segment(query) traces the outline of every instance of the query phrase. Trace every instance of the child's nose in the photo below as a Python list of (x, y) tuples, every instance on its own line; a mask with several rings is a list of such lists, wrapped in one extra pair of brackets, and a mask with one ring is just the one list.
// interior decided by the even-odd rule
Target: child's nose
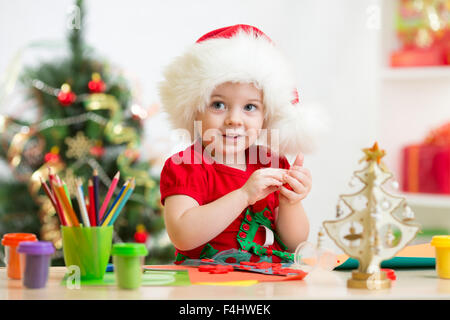
[(239, 111), (235, 109), (233, 109), (228, 112), (225, 122), (225, 124), (228, 126), (239, 126), (243, 125), (242, 117), (241, 116)]

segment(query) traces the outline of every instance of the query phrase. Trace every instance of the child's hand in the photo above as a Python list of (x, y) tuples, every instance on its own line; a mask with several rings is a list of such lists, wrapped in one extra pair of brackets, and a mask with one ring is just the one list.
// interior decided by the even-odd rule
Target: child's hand
[(294, 163), (284, 176), (284, 180), (287, 184), (287, 186), (282, 186), (280, 189), (279, 202), (281, 203), (294, 204), (304, 199), (309, 193), (311, 189), (312, 183), (312, 179), (311, 174), (309, 170), (303, 167), (303, 162), (304, 156), (300, 153), (296, 158)]
[(249, 205), (252, 205), (258, 201), (264, 198), (271, 193), (277, 191), (283, 184), (283, 176), (287, 173), (287, 169), (269, 168), (262, 168), (264, 169), (259, 169), (252, 173), (250, 177), (241, 189), (244, 191), (248, 198)]

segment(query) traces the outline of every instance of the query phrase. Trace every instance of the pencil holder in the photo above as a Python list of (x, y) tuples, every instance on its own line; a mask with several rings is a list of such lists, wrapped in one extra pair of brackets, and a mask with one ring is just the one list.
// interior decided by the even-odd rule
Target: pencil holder
[(105, 273), (111, 251), (112, 243), (113, 226), (103, 227), (72, 227), (62, 226), (62, 235), (64, 259), (66, 267), (74, 265), (79, 267), (80, 271), (80, 276), (82, 280), (95, 279), (102, 279)]
[(5, 249), (5, 256), (7, 271), (8, 278), (13, 279), (21, 279), (22, 277), (24, 265), (24, 261), (21, 261), (20, 255), (17, 251), (17, 248), (21, 242), (28, 241), (37, 241), (36, 235), (29, 233), (8, 233), (3, 236), (2, 240), (2, 244)]

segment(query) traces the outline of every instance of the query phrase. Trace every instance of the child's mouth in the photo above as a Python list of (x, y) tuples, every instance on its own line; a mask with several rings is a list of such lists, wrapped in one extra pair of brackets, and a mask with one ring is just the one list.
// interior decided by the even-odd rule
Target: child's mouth
[(222, 135), (223, 138), (227, 141), (235, 141), (239, 138), (244, 137), (241, 135)]

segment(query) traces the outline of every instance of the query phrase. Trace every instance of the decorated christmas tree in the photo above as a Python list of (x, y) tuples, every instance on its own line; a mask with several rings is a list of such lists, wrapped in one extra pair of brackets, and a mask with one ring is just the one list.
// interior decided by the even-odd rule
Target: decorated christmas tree
[(380, 269), (381, 262), (391, 258), (399, 251), (414, 239), (420, 227), (414, 220), (414, 215), (404, 198), (390, 193), (387, 187), (390, 180), (394, 188), (398, 188), (398, 183), (390, 179), (394, 176), (381, 160), (385, 154), (384, 150), (380, 150), (376, 142), (371, 148), (364, 149), (365, 156), (361, 161), (367, 164), (364, 168), (355, 172), (355, 179), (350, 182), (354, 187), (359, 181), (360, 187), (356, 193), (341, 195), (337, 208), (337, 221), (325, 221), (323, 225), (328, 234), (345, 253), (359, 261), (359, 270), (352, 272), (352, 278), (347, 281), (348, 286), (353, 288), (380, 289), (390, 287), (390, 281)]
[(60, 224), (54, 209), (41, 188), (40, 177), (47, 179), (49, 167), (63, 179), (74, 197), (75, 177), (81, 177), (85, 185), (95, 169), (99, 177), (101, 198), (105, 195), (114, 175), (119, 171), (121, 181), (134, 177), (136, 185), (134, 192), (115, 224), (115, 241), (145, 241), (150, 249), (149, 261), (164, 262), (173, 259), (173, 250), (165, 235), (164, 224), (160, 211), (158, 179), (151, 176), (149, 162), (140, 158), (141, 139), (143, 132), (144, 109), (133, 103), (132, 90), (123, 75), (97, 56), (83, 40), (84, 7), (82, 1), (76, 1), (77, 14), (75, 23), (68, 36), (68, 52), (64, 58), (41, 63), (21, 70), (20, 84), (28, 89), (26, 111), (21, 116), (0, 115), (1, 156), (8, 164), (13, 178), (0, 180), (0, 235), (10, 232), (34, 232), (42, 240), (52, 241), (57, 249), (61, 248)]

